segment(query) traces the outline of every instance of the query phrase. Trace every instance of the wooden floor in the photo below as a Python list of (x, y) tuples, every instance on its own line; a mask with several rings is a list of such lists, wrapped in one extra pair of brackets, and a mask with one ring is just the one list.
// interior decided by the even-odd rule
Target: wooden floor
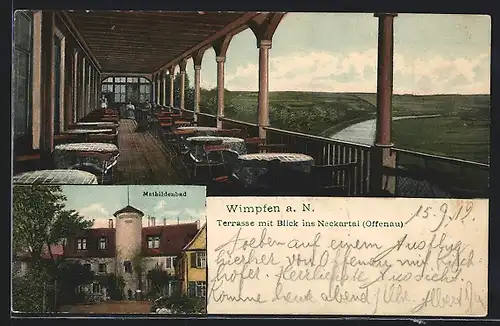
[(113, 184), (185, 184), (185, 183), (179, 172), (178, 164), (176, 155), (165, 147), (162, 143), (147, 131), (140, 132), (136, 131), (136, 124), (135, 120), (127, 119), (121, 119), (119, 128), (118, 141), (120, 156), (114, 172)]

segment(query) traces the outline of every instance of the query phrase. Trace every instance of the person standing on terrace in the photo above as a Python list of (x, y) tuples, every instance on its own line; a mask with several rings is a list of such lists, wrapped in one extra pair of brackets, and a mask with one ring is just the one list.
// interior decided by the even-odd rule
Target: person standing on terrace
[(107, 109), (108, 107), (108, 103), (107, 99), (104, 94), (103, 94), (100, 100), (101, 102), (101, 108), (103, 109)]
[(129, 100), (127, 105), (126, 106), (126, 118), (131, 119), (135, 119), (135, 106), (131, 103), (133, 102)]

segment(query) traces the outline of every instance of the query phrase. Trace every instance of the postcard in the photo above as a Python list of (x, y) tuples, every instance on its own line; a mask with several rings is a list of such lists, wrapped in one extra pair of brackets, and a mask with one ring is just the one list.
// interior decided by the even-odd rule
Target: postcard
[[(487, 15), (387, 13), (348, 13), (180, 11), (24, 10), (13, 11), (12, 126), (14, 203), (13, 216), (13, 310), (19, 312), (200, 314), (209, 313), (260, 313), (341, 315), (484, 316), (487, 311), (487, 249), (490, 160), (490, 103), (491, 22)], [(226, 249), (232, 239), (243, 240), (242, 249)]]
[(13, 265), (12, 310), (18, 312), (42, 313), (46, 312), (103, 314), (122, 313), (202, 313), (206, 311), (206, 251), (205, 188), (198, 186), (56, 186), (39, 185), (35, 186), (15, 186), (13, 195)]
[(488, 200), (352, 198), (248, 197), (232, 198), (212, 197), (207, 199), (208, 312), (215, 314), (358, 315), (429, 316), (487, 316), (488, 305)]

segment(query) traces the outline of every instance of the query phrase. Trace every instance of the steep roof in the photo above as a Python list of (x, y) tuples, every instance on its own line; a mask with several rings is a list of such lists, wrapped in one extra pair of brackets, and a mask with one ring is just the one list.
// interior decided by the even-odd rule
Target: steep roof
[[(198, 232), (198, 223), (183, 223), (179, 224), (145, 227), (142, 229), (143, 247), (143, 251), (146, 256), (176, 256), (180, 254), (185, 245), (191, 241), (195, 237)], [(160, 236), (160, 249), (149, 249), (147, 245), (148, 240), (148, 236)]]

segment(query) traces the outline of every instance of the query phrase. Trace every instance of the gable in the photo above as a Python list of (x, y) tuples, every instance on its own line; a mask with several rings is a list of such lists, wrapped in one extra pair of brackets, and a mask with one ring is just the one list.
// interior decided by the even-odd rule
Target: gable
[(206, 224), (202, 227), (197, 234), (193, 239), (185, 248), (186, 251), (193, 250), (202, 249), (206, 249)]

